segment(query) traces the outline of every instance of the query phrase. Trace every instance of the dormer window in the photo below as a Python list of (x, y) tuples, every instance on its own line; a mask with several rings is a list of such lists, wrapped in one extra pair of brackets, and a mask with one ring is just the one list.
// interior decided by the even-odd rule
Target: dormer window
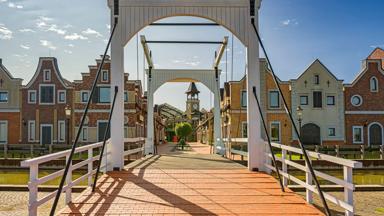
[(109, 75), (108, 70), (102, 70), (102, 74), (101, 81), (104, 82), (108, 82), (109, 80)]
[(319, 85), (320, 83), (320, 79), (319, 75), (314, 75), (314, 83), (315, 85)]
[(51, 70), (44, 70), (43, 73), (43, 81), (46, 82), (50, 82), (51, 80)]
[(370, 80), (370, 91), (373, 92), (378, 92), (378, 81), (376, 77), (372, 77)]

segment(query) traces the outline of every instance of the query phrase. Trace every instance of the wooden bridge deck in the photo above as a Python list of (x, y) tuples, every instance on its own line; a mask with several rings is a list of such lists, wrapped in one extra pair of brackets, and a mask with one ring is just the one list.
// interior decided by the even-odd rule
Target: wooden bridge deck
[(159, 155), (140, 159), (126, 166), (125, 171), (115, 172), (110, 172), (102, 176), (97, 185), (97, 190), (94, 194), (88, 189), (84, 192), (66, 208), (60, 211), (60, 215), (323, 215), (319, 210), (308, 204), (299, 196), (290, 191), (282, 193), (276, 180), (269, 175), (258, 172), (249, 172), (242, 166), (219, 156), (213, 155), (201, 154), (204, 147), (196, 144), (192, 153), (169, 152), (165, 155)]

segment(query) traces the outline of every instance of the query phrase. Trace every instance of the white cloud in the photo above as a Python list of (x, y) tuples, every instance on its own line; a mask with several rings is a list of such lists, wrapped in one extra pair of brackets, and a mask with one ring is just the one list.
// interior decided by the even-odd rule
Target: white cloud
[(23, 6), (21, 5), (16, 4), (12, 2), (9, 2), (8, 5), (8, 7), (13, 8), (19, 9), (23, 9)]
[(72, 54), (73, 52), (69, 50), (64, 50), (64, 52), (68, 54)]
[(74, 45), (72, 44), (68, 44), (69, 47), (74, 47)]
[(54, 32), (60, 35), (64, 35), (66, 32), (67, 31), (59, 28), (58, 28), (56, 24), (52, 24), (46, 31), (49, 31)]
[(93, 35), (97, 37), (102, 37), (102, 34), (101, 34), (95, 30), (91, 29), (92, 28), (88, 28), (84, 31), (82, 31), (82, 34), (87, 35)]
[(50, 23), (53, 19), (53, 18), (42, 16), (40, 16), (37, 20), (36, 24), (37, 28), (41, 30), (42, 31), (48, 32), (52, 32), (56, 33), (60, 35), (64, 35), (66, 34), (66, 30), (59, 28), (57, 24), (54, 24)]
[(7, 2), (7, 0), (0, 0), (0, 2)]
[(40, 16), (39, 19), (43, 21), (48, 22), (53, 21), (53, 18), (44, 16)]
[(300, 24), (299, 23), (296, 19), (285, 19), (287, 20), (283, 20), (281, 23), (283, 26), (296, 25)]
[(19, 32), (26, 33), (35, 33), (35, 31), (31, 29), (27, 28), (23, 28), (25, 29), (19, 29)]
[(25, 45), (21, 44), (20, 47), (24, 49), (29, 50), (30, 48), (30, 46), (29, 45)]
[(176, 59), (172, 61), (172, 63), (177, 64), (187, 65), (190, 66), (194, 67), (199, 66), (201, 62), (199, 61), (197, 61), (196, 58), (194, 58), (195, 60), (191, 61), (182, 60)]
[(45, 40), (40, 40), (41, 47), (42, 46), (43, 46), (53, 50), (55, 50), (58, 48), (52, 44), (52, 42)]
[(377, 44), (375, 45), (370, 45), (371, 48), (384, 47), (384, 44)]
[(109, 31), (111, 29), (111, 25), (109, 24), (106, 25), (106, 26)]
[(69, 40), (87, 40), (88, 38), (82, 35), (75, 33), (69, 35), (65, 35), (64, 39)]
[(2, 24), (0, 24), (0, 39), (3, 40), (9, 40), (13, 38), (13, 32), (6, 27)]

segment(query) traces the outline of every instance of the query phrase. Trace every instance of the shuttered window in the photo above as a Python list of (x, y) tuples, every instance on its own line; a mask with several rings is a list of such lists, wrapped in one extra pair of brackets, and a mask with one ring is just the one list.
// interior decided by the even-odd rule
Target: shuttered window
[(313, 94), (313, 107), (316, 108), (322, 108), (322, 92), (320, 91), (314, 91)]

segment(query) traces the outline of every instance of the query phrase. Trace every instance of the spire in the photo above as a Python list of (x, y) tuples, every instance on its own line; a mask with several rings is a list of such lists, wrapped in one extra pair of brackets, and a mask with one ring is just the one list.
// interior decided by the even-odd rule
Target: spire
[(197, 89), (195, 82), (191, 82), (191, 84), (190, 84), (188, 89), (185, 93), (188, 95), (195, 96), (193, 95), (197, 95), (201, 92)]

